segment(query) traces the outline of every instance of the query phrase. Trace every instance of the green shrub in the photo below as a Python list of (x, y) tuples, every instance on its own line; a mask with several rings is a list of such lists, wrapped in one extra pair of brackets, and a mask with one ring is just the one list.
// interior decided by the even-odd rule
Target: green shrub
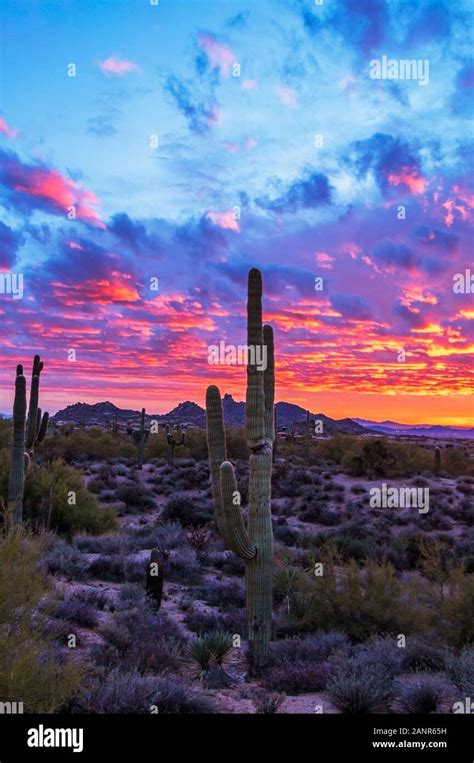
[(77, 664), (71, 660), (57, 660), (53, 655), (51, 637), (45, 629), (44, 619), (38, 615), (38, 607), (49, 591), (46, 573), (39, 567), (44, 548), (43, 539), (29, 537), (23, 533), (16, 533), (0, 538), (0, 700), (24, 702), (24, 711), (30, 713), (56, 713), (65, 702), (80, 686), (81, 674)]
[(75, 533), (81, 531), (96, 535), (112, 531), (116, 526), (116, 514), (112, 508), (102, 509), (97, 502), (95, 496), (84, 487), (81, 474), (73, 468), (58, 460), (47, 466), (32, 464), (25, 484), (24, 515), (26, 521), (35, 529), (45, 527), (69, 538)]

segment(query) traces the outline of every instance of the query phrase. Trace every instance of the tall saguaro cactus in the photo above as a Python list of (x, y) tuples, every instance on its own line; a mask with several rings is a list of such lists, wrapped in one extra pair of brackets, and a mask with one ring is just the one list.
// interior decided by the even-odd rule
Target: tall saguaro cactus
[[(249, 634), (249, 659), (251, 672), (258, 674), (266, 664), (271, 633), (272, 610), (273, 542), (271, 515), (271, 480), (274, 433), (274, 352), (272, 328), (267, 325), (262, 328), (262, 278), (259, 270), (251, 269), (248, 280), (248, 347), (255, 351), (250, 353), (247, 368), (246, 418), (246, 435), (251, 454), (249, 462), (249, 508), (248, 527), (245, 527), (240, 509), (240, 498), (233, 466), (226, 458), (226, 447), (222, 403), (219, 390), (215, 385), (208, 388), (206, 398), (207, 434), (214, 506), (217, 525), (226, 545), (244, 560), (246, 569), (246, 599)], [(266, 369), (262, 371), (250, 360), (257, 357), (256, 346), (266, 347), (267, 355)]]
[(44, 365), (40, 360), (40, 355), (34, 357), (33, 365), (28, 416), (26, 416), (27, 405), (26, 400), (26, 380), (23, 374), (23, 365), (18, 365), (16, 370), (15, 393), (13, 411), (13, 435), (12, 456), (9, 483), (8, 508), (9, 521), (16, 525), (22, 524), (24, 486), (30, 463), (34, 455), (34, 447), (44, 441), (47, 430), (49, 419), (49, 413), (42, 414), (41, 410), (38, 406), (40, 375)]

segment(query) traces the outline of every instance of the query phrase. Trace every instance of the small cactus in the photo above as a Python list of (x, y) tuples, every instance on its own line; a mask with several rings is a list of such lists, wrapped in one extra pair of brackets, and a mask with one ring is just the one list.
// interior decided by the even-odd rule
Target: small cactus
[(184, 445), (185, 441), (185, 432), (180, 430), (179, 426), (176, 431), (176, 435), (171, 433), (170, 426), (167, 424), (165, 428), (166, 435), (166, 439), (168, 444), (168, 462), (169, 466), (174, 467), (174, 454), (175, 448)]
[(158, 610), (161, 605), (163, 591), (164, 577), (164, 569), (169, 553), (159, 548), (154, 548), (151, 552), (150, 557), (146, 565), (146, 593), (154, 603)]
[(42, 443), (46, 435), (49, 419), (49, 413), (42, 414), (41, 410), (38, 406), (40, 374), (43, 369), (43, 364), (40, 360), (40, 355), (34, 356), (28, 414), (26, 418), (26, 380), (23, 374), (23, 365), (18, 365), (16, 370), (15, 393), (13, 411), (13, 434), (12, 457), (9, 482), (8, 505), (8, 520), (15, 525), (21, 525), (23, 514), (23, 506), (24, 486), (30, 463), (34, 455), (34, 450), (36, 446)]

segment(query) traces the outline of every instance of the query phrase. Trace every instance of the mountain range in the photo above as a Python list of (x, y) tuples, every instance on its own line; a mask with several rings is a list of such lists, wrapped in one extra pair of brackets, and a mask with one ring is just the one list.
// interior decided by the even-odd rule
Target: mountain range
[[(122, 409), (107, 401), (95, 404), (75, 403), (57, 412), (52, 418), (52, 422), (72, 422), (84, 425), (101, 424), (114, 421), (116, 415), (119, 423), (133, 424), (133, 422), (139, 422), (140, 412), (130, 409)], [(147, 420), (155, 420), (161, 423), (178, 424), (188, 424), (204, 427), (206, 422), (205, 410), (194, 402), (184, 401), (166, 414), (147, 414)], [(276, 406), (278, 427), (286, 427), (306, 422), (307, 411), (300, 406), (280, 401)], [(349, 419), (335, 420), (322, 414), (315, 414), (311, 413), (309, 418), (322, 420), (324, 434), (330, 434), (337, 431), (353, 434), (361, 434), (366, 430), (359, 424)], [(223, 410), (225, 423), (230, 426), (243, 426), (245, 422), (245, 401), (235, 401), (231, 394), (225, 394), (223, 400)]]
[(380, 422), (359, 418), (354, 418), (353, 421), (372, 431), (387, 434), (391, 434), (419, 436), (439, 438), (461, 438), (474, 439), (474, 428), (465, 428), (437, 425), (417, 424), (413, 425), (407, 424), (403, 424), (389, 420)]
[[(447, 426), (419, 424), (411, 425), (388, 420), (380, 422), (361, 418), (333, 419), (321, 413), (310, 413), (310, 418), (323, 421), (323, 434), (332, 434), (337, 431), (349, 434), (362, 434), (369, 432), (391, 435), (407, 435), (440, 438), (461, 438), (474, 439), (474, 428), (462, 428)], [(78, 402), (59, 411), (51, 418), (53, 422), (71, 422), (83, 425), (89, 425), (111, 423), (117, 415), (118, 423), (132, 425), (139, 422), (140, 411), (120, 408), (109, 401), (92, 404)], [(205, 427), (205, 409), (190, 400), (181, 403), (166, 414), (147, 414), (147, 420), (156, 420), (161, 423), (178, 424), (188, 424)], [(306, 410), (300, 406), (282, 401), (276, 404), (278, 428), (284, 428), (294, 425), (296, 430), (301, 430), (306, 418)], [(245, 422), (245, 401), (235, 401), (231, 394), (225, 394), (222, 401), (225, 423), (231, 426), (243, 426)]]

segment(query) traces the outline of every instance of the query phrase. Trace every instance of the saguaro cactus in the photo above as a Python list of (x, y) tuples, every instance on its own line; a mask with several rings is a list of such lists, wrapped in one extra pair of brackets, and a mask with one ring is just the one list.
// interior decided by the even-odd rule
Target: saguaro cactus
[(161, 605), (164, 580), (164, 567), (169, 555), (168, 552), (158, 548), (154, 548), (151, 552), (150, 557), (146, 565), (146, 593), (154, 602), (158, 610)]
[(133, 436), (136, 446), (137, 444), (138, 458), (138, 468), (141, 469), (143, 465), (145, 445), (148, 439), (149, 431), (145, 427), (145, 408), (143, 408), (141, 414), (141, 419), (140, 430), (133, 430)]
[(170, 430), (170, 426), (166, 424), (166, 438), (168, 445), (168, 462), (169, 466), (174, 466), (174, 454), (175, 448), (184, 445), (185, 439), (185, 432), (180, 430), (177, 426), (176, 435), (172, 434)]
[(246, 435), (251, 454), (249, 462), (249, 507), (248, 528), (244, 524), (239, 506), (240, 500), (233, 466), (226, 458), (226, 447), (222, 403), (219, 390), (215, 385), (208, 388), (206, 398), (207, 434), (213, 497), (217, 525), (226, 545), (244, 560), (246, 569), (246, 599), (249, 636), (249, 660), (251, 673), (258, 674), (266, 664), (271, 633), (272, 610), (273, 542), (271, 515), (271, 480), (274, 433), (274, 353), (272, 328), (267, 325), (262, 329), (262, 278), (259, 270), (251, 269), (248, 281), (248, 347), (266, 346), (267, 362), (265, 371), (259, 370), (256, 364), (251, 364), (252, 352), (247, 367), (246, 420)]
[(23, 365), (18, 365), (16, 370), (15, 393), (13, 411), (13, 435), (12, 456), (9, 483), (8, 508), (9, 521), (16, 525), (20, 525), (22, 521), (24, 486), (31, 459), (34, 455), (34, 447), (44, 441), (47, 430), (49, 418), (49, 414), (45, 413), (42, 417), (41, 409), (38, 407), (40, 375), (44, 365), (40, 360), (40, 355), (34, 356), (28, 414), (26, 418), (26, 380), (23, 374)]
[(434, 453), (434, 468), (435, 474), (439, 474), (441, 470), (441, 451), (439, 447), (436, 447)]

